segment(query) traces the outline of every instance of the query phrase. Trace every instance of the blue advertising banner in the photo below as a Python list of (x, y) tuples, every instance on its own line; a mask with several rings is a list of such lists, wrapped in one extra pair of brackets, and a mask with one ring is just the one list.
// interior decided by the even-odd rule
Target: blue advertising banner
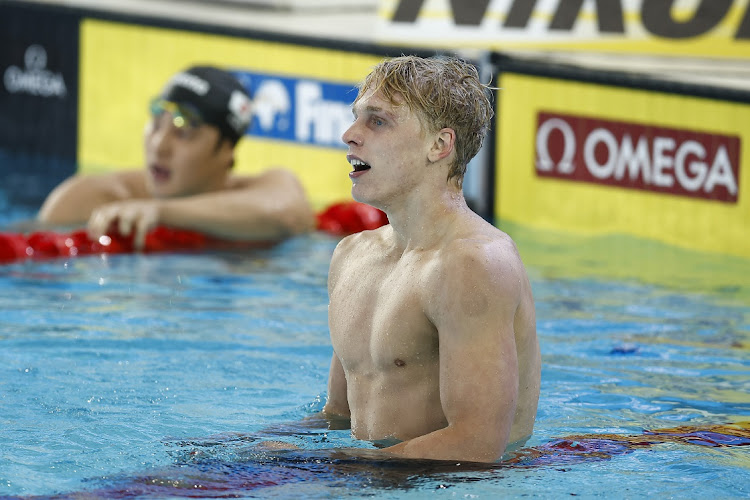
[(249, 135), (263, 138), (280, 140), (325, 147), (346, 148), (340, 137), (353, 121), (351, 106), (357, 94), (357, 89), (350, 84), (339, 84), (311, 79), (282, 77), (276, 75), (235, 71), (234, 73), (243, 83), (253, 97), (253, 120), (248, 130)]

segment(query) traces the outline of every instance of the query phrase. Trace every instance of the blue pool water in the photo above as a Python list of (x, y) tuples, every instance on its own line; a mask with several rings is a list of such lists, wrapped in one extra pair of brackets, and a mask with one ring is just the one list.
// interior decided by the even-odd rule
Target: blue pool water
[[(520, 239), (535, 293), (543, 366), (541, 396), (536, 429), (526, 449), (549, 450), (539, 458), (493, 467), (417, 462), (378, 462), (340, 458), (327, 449), (370, 446), (350, 439), (348, 432), (298, 428), (292, 424), (322, 408), (331, 351), (328, 337), (326, 280), (329, 259), (337, 240), (320, 234), (295, 239), (272, 249), (240, 253), (99, 256), (0, 265), (0, 496), (72, 498), (87, 493), (96, 498), (253, 497), (300, 498), (358, 497), (399, 498), (596, 497), (619, 498), (747, 498), (750, 493), (750, 446), (713, 447), (672, 440), (638, 448), (605, 442), (593, 453), (572, 455), (546, 448), (558, 439), (580, 434), (639, 436), (643, 430), (750, 421), (750, 307), (745, 280), (750, 263), (716, 257), (700, 257), (678, 280), (640, 278), (634, 266), (630, 278), (607, 273), (605, 264), (613, 255), (581, 256), (580, 246), (531, 238)], [(298, 452), (264, 451), (256, 446), (262, 435), (299, 445)], [(731, 276), (711, 288), (689, 286), (704, 278), (708, 274)], [(575, 438), (571, 447), (588, 441)]]

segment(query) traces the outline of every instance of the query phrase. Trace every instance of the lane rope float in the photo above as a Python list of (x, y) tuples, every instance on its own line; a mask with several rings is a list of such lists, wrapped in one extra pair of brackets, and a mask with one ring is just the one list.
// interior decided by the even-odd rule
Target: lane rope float
[[(45, 259), (63, 257), (72, 257), (95, 254), (117, 254), (134, 252), (133, 238), (115, 233), (106, 235), (96, 240), (90, 239), (85, 230), (76, 230), (71, 232), (37, 231), (28, 234), (17, 232), (0, 233), (0, 264), (27, 259)], [(178, 251), (187, 251), (255, 248), (272, 246), (272, 242), (246, 241), (232, 241), (213, 237), (196, 231), (159, 226), (147, 233), (143, 253)], [(368, 205), (354, 201), (348, 201), (331, 205), (317, 215), (317, 229), (335, 236), (343, 236), (366, 230), (376, 229), (388, 223), (386, 215), (381, 211)]]

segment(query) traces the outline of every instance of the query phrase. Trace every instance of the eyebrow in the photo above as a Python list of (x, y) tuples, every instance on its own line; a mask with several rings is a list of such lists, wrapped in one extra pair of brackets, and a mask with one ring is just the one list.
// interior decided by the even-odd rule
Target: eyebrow
[[(395, 120), (396, 115), (382, 107), (370, 105), (366, 105), (361, 111), (372, 114), (384, 114), (387, 118), (391, 120)], [(352, 113), (356, 116), (358, 116), (356, 106), (352, 106)]]

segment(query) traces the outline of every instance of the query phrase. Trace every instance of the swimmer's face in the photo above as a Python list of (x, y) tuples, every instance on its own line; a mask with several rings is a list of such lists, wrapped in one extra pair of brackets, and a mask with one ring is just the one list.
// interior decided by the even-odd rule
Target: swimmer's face
[(144, 143), (147, 171), (148, 188), (152, 196), (159, 198), (187, 196), (220, 189), (224, 187), (227, 175), (233, 163), (234, 148), (229, 141), (221, 139), (218, 128), (202, 123), (199, 117), (187, 109), (168, 103), (154, 101), (151, 108), (152, 116), (144, 131)]
[(395, 104), (388, 101), (379, 93), (367, 91), (355, 103), (353, 107), (354, 122), (341, 138), (349, 147), (347, 159), (353, 168), (349, 175), (352, 181), (352, 194), (355, 200), (367, 203), (382, 209), (390, 207), (394, 202), (413, 190), (420, 184), (423, 178), (423, 167), (427, 162), (427, 154), (430, 148), (431, 138), (423, 130), (422, 125), (416, 114), (404, 104), (397, 95)]

